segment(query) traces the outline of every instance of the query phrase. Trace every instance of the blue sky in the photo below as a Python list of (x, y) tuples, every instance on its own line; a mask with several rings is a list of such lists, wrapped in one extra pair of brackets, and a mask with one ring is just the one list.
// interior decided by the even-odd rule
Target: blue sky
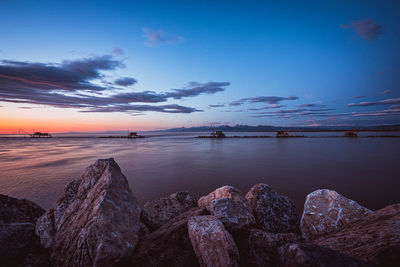
[[(316, 125), (363, 125), (399, 123), (400, 113), (400, 27), (400, 3), (396, 1), (129, 1), (11, 1), (3, 0), (0, 4), (0, 37), (0, 118), (11, 118), (23, 125), (35, 122), (46, 125), (57, 119), (70, 123), (79, 121), (79, 129), (88, 124), (94, 129), (96, 124), (101, 122), (104, 131), (128, 126), (140, 129), (151, 129), (219, 123), (223, 124)], [(114, 82), (121, 77), (135, 79), (129, 84), (119, 85)], [(74, 83), (65, 78), (73, 76)], [(49, 125), (43, 128), (54, 130)]]

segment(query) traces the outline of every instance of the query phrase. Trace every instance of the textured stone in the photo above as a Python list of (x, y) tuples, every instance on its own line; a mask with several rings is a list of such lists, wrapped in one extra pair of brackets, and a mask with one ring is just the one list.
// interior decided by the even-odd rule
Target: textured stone
[(343, 196), (332, 190), (322, 189), (323, 190), (318, 190), (311, 193), (307, 196), (302, 217), (300, 226), (303, 238), (312, 239), (336, 230), (345, 224), (362, 218), (370, 212), (370, 210), (361, 206), (354, 201)]
[(74, 181), (67, 186), (63, 195), (59, 199), (53, 208), (38, 221), (37, 230), (43, 244), (50, 247), (52, 265), (57, 266), (109, 266), (117, 264), (130, 256), (139, 240), (140, 222), (140, 208), (130, 189), (126, 178), (122, 173), (116, 162), (112, 159), (100, 159), (86, 169), (81, 180)]
[(218, 218), (225, 226), (227, 230), (233, 232), (243, 230), (248, 228), (252, 226), (255, 222), (254, 216), (253, 216), (245, 202), (235, 200), (226, 198), (216, 199), (212, 201), (210, 210), (211, 214)]
[(239, 266), (239, 253), (235, 243), (232, 237), (228, 231), (226, 231), (222, 223), (215, 216), (196, 216), (190, 218), (188, 222), (188, 230), (191, 243), (201, 266), (222, 266), (220, 267), (229, 266)]
[(218, 199), (226, 198), (238, 201), (245, 202), (246, 202), (240, 190), (232, 186), (227, 185), (222, 187), (218, 188), (206, 196), (201, 197), (198, 201), (198, 206), (201, 207), (205, 207), (210, 210), (212, 201)]
[(18, 199), (3, 195), (0, 194), (0, 223), (4, 224), (11, 223), (31, 222), (31, 223), (35, 224), (37, 220), (45, 211), (39, 206), (33, 202), (25, 199)]
[(290, 244), (283, 245), (279, 250), (280, 256), (280, 265), (278, 266), (285, 267), (307, 266), (318, 267), (348, 267), (369, 266), (368, 264), (364, 263), (345, 255), (333, 250), (317, 246), (317, 245), (301, 243), (294, 243)]
[(241, 194), (240, 190), (232, 186), (224, 186), (217, 189), (210, 193), (210, 194), (199, 199), (198, 203), (199, 207), (206, 207), (212, 215), (216, 217), (223, 222), (225, 228), (229, 231), (237, 231), (246, 229), (252, 226), (255, 222), (254, 216), (253, 216), (245, 198)]
[(38, 239), (35, 234), (35, 224), (37, 220), (45, 211), (40, 207), (31, 201), (23, 199), (22, 200), (2, 195), (0, 195), (0, 262), (2, 266), (48, 266), (48, 256), (46, 251), (41, 247)]
[(41, 217), (39, 219), (37, 223), (36, 232), (40, 239), (42, 246), (46, 248), (50, 248), (52, 244), (54, 236), (59, 227), (59, 224), (63, 217), (65, 211), (69, 206), (75, 199), (78, 192), (79, 186), (82, 180), (83, 179), (78, 179), (70, 182), (64, 188), (64, 193), (59, 197), (54, 206)]
[(336, 250), (363, 261), (366, 261), (378, 266), (400, 266), (400, 204), (395, 204), (376, 211), (371, 212), (359, 220), (345, 225), (337, 231), (315, 239), (313, 243)]
[(279, 263), (279, 258), (278, 251), (279, 247), (287, 243), (299, 242), (303, 241), (300, 235), (295, 233), (275, 233), (267, 232), (257, 229), (250, 229), (248, 230), (236, 233), (233, 236), (235, 240), (237, 246), (239, 250), (240, 258), (240, 266), (277, 266)]
[(187, 224), (188, 220), (193, 216), (207, 215), (208, 213), (205, 208), (194, 208), (176, 217), (145, 237), (145, 238), (139, 245), (135, 251), (131, 260), (132, 266), (150, 267), (169, 266), (198, 266), (198, 262), (190, 241), (188, 233)]
[(265, 231), (280, 233), (292, 232), (299, 233), (299, 217), (296, 208), (291, 200), (287, 197), (280, 195), (269, 186), (261, 183), (253, 186), (245, 196), (255, 218), (257, 227)]
[(143, 206), (142, 213), (142, 220), (151, 231), (153, 231), (161, 226), (170, 220), (192, 208), (197, 206), (197, 199), (188, 192), (184, 191), (171, 194), (170, 196), (153, 201), (148, 202)]

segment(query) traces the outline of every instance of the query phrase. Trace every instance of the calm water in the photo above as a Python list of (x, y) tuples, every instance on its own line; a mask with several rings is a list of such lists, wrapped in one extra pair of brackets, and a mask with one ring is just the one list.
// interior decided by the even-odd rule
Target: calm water
[[(293, 199), (300, 213), (306, 196), (311, 191), (321, 188), (333, 189), (371, 209), (377, 209), (389, 204), (400, 202), (400, 138), (274, 138), (252, 139), (194, 139), (195, 133), (187, 134), (165, 134), (142, 139), (63, 138), (57, 137), (50, 139), (0, 138), (0, 194), (7, 194), (15, 197), (29, 199), (48, 209), (63, 190), (64, 185), (73, 179), (79, 178), (85, 167), (93, 163), (96, 159), (114, 157), (127, 177), (134, 193), (141, 203), (182, 190), (188, 190), (198, 197), (208, 193), (218, 187), (229, 184), (237, 187), (246, 193), (252, 185), (261, 182), (271, 185), (276, 191)], [(316, 134), (307, 134), (311, 136), (343, 135), (341, 133), (330, 133)], [(362, 136), (372, 135), (363, 132)]]

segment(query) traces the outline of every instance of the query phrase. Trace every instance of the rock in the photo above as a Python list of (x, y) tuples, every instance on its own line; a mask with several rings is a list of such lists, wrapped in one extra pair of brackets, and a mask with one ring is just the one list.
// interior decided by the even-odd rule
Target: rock
[(40, 207), (31, 201), (23, 199), (17, 199), (3, 195), (0, 195), (0, 261), (2, 266), (48, 266), (48, 254), (41, 246), (39, 240), (35, 234), (35, 224), (37, 220), (45, 211)]
[(280, 266), (285, 267), (305, 266), (322, 267), (348, 267), (369, 266), (367, 264), (354, 259), (346, 255), (344, 255), (336, 251), (321, 247), (312, 244), (300, 243), (293, 243), (284, 245), (279, 249), (280, 259)]
[(191, 243), (201, 266), (239, 266), (239, 253), (235, 243), (232, 237), (228, 231), (226, 231), (222, 223), (215, 216), (194, 216), (189, 219), (187, 226)]
[(292, 232), (299, 233), (299, 217), (295, 206), (291, 200), (287, 197), (279, 195), (269, 185), (260, 183), (253, 186), (245, 196), (255, 218), (257, 227), (265, 231), (279, 233), (283, 233)]
[(211, 204), (213, 200), (218, 199), (226, 198), (231, 199), (238, 201), (246, 202), (244, 198), (241, 194), (242, 194), (240, 190), (232, 186), (225, 186), (218, 188), (206, 196), (201, 197), (198, 201), (198, 206), (201, 207), (205, 207), (210, 210), (211, 208)]
[(142, 220), (151, 231), (155, 230), (170, 220), (192, 208), (197, 206), (197, 199), (189, 193), (184, 191), (175, 193), (165, 198), (161, 198), (157, 200), (148, 202), (145, 204), (142, 210)]
[(135, 251), (131, 261), (133, 266), (153, 267), (166, 266), (198, 266), (198, 262), (190, 241), (188, 233), (187, 224), (188, 220), (193, 216), (207, 215), (208, 213), (205, 208), (194, 208), (176, 217), (145, 237), (145, 238), (139, 245)]
[(211, 206), (211, 211), (210, 209), (211, 214), (218, 218), (225, 226), (227, 230), (233, 232), (243, 230), (248, 228), (252, 226), (255, 222), (254, 216), (250, 211), (248, 207), (244, 202), (226, 198), (218, 199), (213, 200)]
[(336, 250), (363, 261), (366, 261), (378, 266), (400, 266), (400, 204), (395, 204), (376, 211), (371, 212), (359, 220), (345, 225), (335, 232), (326, 235), (314, 240), (313, 243)]
[(77, 180), (67, 185), (63, 196), (59, 198), (54, 207), (37, 222), (37, 231), (43, 244), (50, 247), (52, 265), (57, 266), (108, 266), (115, 265), (130, 257), (139, 240), (140, 222), (140, 208), (129, 187), (128, 181), (121, 171), (117, 163), (112, 159), (100, 159), (86, 169), (81, 180)]
[(0, 194), (0, 224), (14, 223), (29, 222), (35, 224), (37, 220), (45, 211), (39, 206), (33, 202), (25, 199), (18, 199), (3, 195)]
[(64, 193), (60, 196), (53, 208), (52, 208), (38, 220), (36, 228), (36, 233), (40, 238), (42, 246), (46, 248), (50, 248), (52, 244), (54, 236), (59, 227), (59, 224), (63, 217), (65, 211), (69, 206), (75, 199), (78, 192), (79, 186), (83, 179), (78, 179), (72, 181), (66, 185), (64, 189)]
[(217, 189), (208, 195), (203, 197), (199, 199), (198, 203), (199, 207), (206, 207), (212, 215), (220, 219), (228, 231), (237, 231), (246, 229), (252, 226), (255, 222), (254, 217), (247, 203), (245, 198), (241, 195), (241, 191), (233, 186), (224, 186)]
[(311, 193), (307, 196), (302, 217), (300, 226), (303, 237), (307, 239), (313, 239), (317, 237), (333, 231), (337, 229), (341, 226), (347, 223), (358, 220), (368, 214), (370, 210), (361, 206), (354, 201), (346, 198), (335, 191), (326, 189), (318, 190)]
[(279, 247), (287, 243), (299, 242), (303, 241), (300, 235), (295, 233), (275, 233), (267, 232), (257, 229), (252, 229), (234, 234), (234, 238), (238, 247), (240, 256), (240, 266), (278, 266), (279, 262), (279, 256), (278, 251)]

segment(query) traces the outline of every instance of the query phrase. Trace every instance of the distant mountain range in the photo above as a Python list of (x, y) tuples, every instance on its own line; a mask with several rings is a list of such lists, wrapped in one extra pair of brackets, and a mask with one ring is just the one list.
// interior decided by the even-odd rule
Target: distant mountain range
[[(400, 124), (396, 125), (391, 125), (369, 126), (320, 126), (288, 127), (280, 126), (260, 125), (256, 126), (242, 125), (229, 126), (229, 125), (214, 126), (213, 129), (216, 130), (220, 130), (226, 132), (273, 132), (281, 130), (290, 131), (313, 132), (346, 131), (344, 130), (367, 131), (400, 131)], [(189, 127), (173, 128), (165, 130), (161, 130), (161, 132), (208, 132), (213, 130), (210, 126), (199, 126), (197, 127)]]

